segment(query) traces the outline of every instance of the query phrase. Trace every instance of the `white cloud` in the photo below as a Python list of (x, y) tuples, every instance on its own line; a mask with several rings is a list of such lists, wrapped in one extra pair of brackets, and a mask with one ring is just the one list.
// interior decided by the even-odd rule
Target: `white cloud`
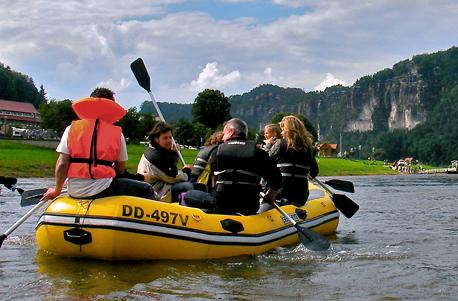
[(274, 79), (272, 73), (272, 69), (271, 67), (267, 67), (264, 71), (264, 73), (266, 77), (266, 78), (269, 83), (274, 81)]
[(314, 1), (308, 0), (272, 0), (273, 3), (284, 6), (296, 8), (306, 6), (312, 4), (313, 4)]
[(338, 1), (288, 0), (256, 1), (256, 5), (283, 5), (291, 7), (308, 6), (306, 11), (267, 22), (258, 21), (255, 17), (246, 18), (241, 11), (240, 18), (217, 18), (208, 13), (192, 10), (193, 1), (185, 4), (190, 10), (170, 13), (169, 4), (184, 2), (186, 0), (152, 1), (148, 0), (122, 1), (97, 0), (89, 1), (70, 0), (61, 2), (41, 0), (33, 1), (20, 0), (14, 1), (0, 0), (0, 7), (8, 7), (0, 11), (0, 60), (13, 69), (31, 76), (37, 85), (43, 84), (49, 97), (59, 99), (84, 97), (99, 83), (110, 83), (125, 106), (137, 105), (148, 97), (135, 81), (128, 65), (139, 56), (143, 58), (150, 73), (152, 89), (159, 101), (191, 102), (202, 88), (224, 89), (224, 94), (247, 92), (259, 84), (268, 83), (311, 90), (321, 81), (324, 73), (337, 74), (340, 80), (350, 84), (362, 76), (371, 74), (417, 54), (445, 50), (458, 42), (458, 2), (450, 0), (436, 1)]
[(218, 68), (216, 62), (211, 63), (207, 63), (205, 67), (198, 76), (197, 80), (193, 80), (190, 85), (191, 91), (200, 91), (208, 88), (212, 88), (219, 89), (235, 83), (240, 80), (241, 76), (240, 72), (237, 69), (227, 74), (223, 75)]
[(111, 89), (117, 93), (123, 92), (124, 91), (131, 85), (132, 81), (128, 79), (124, 78), (119, 79), (121, 80), (116, 80), (110, 79), (107, 81), (103, 81), (96, 84), (97, 87), (105, 87)]
[(337, 78), (332, 74), (331, 73), (327, 73), (325, 78), (319, 85), (315, 86), (314, 90), (322, 91), (329, 87), (336, 85), (340, 85), (347, 86), (348, 84), (344, 81)]

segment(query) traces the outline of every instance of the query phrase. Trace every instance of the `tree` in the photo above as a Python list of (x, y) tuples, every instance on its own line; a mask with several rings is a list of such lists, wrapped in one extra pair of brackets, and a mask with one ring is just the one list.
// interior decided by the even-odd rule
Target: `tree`
[(119, 121), (115, 124), (122, 127), (124, 136), (129, 143), (137, 143), (146, 139), (148, 134), (157, 122), (154, 116), (150, 114), (145, 114), (139, 113), (135, 107), (133, 107), (128, 109), (126, 115)]
[[(33, 80), (28, 76), (10, 69), (9, 65), (5, 67), (1, 62), (0, 64), (0, 99), (3, 99), (15, 101), (32, 103), (37, 109), (40, 104), (46, 102), (45, 95), (41, 94), (38, 90), (34, 84)], [(43, 90), (44, 93), (44, 87)]]
[(192, 108), (193, 122), (197, 122), (201, 123), (210, 128), (214, 130), (225, 121), (231, 118), (230, 113), (230, 106), (229, 99), (221, 92), (217, 90), (205, 89), (204, 91), (200, 92), (196, 98)]
[(40, 97), (44, 100), (46, 100), (46, 93), (43, 85), (40, 85), (40, 88), (39, 93)]
[(318, 136), (317, 131), (311, 122), (304, 116), (300, 114), (279, 112), (281, 113), (278, 113), (272, 117), (272, 123), (278, 123), (286, 116), (291, 115), (295, 116), (301, 120), (309, 133), (313, 136), (314, 140), (318, 140)]
[(181, 119), (175, 124), (174, 129), (174, 136), (178, 143), (185, 145), (195, 144), (194, 143), (194, 131), (192, 123), (185, 119)]
[(67, 100), (59, 101), (52, 100), (48, 103), (42, 103), (38, 109), (42, 122), (42, 127), (45, 129), (51, 129), (55, 131), (60, 135), (64, 132), (65, 128), (74, 120), (78, 119), (72, 108), (70, 100), (66, 99)]
[(138, 137), (141, 137), (139, 141), (146, 139), (149, 133), (153, 127), (157, 122), (157, 121), (154, 115), (150, 114), (144, 114), (140, 113), (139, 116), (139, 125), (137, 131), (138, 129)]
[(208, 128), (204, 125), (198, 122), (194, 122), (196, 123), (193, 123), (193, 127), (194, 131), (195, 141), (194, 145), (197, 145), (202, 146), (205, 142), (210, 136), (212, 134), (212, 130)]

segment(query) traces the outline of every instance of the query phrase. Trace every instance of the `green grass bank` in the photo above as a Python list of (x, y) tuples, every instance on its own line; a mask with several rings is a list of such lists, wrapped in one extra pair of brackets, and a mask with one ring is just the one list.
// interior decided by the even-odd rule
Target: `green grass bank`
[[(5, 176), (25, 178), (36, 177), (53, 177), (55, 162), (57, 158), (57, 154), (54, 149), (23, 144), (19, 141), (0, 140), (0, 175)], [(321, 176), (372, 175), (396, 174), (398, 173), (385, 166), (379, 161), (374, 162), (361, 160), (356, 161), (336, 158), (317, 158)], [(138, 162), (145, 148), (145, 145), (128, 145), (129, 160), (127, 163), (127, 167), (130, 172), (135, 173)], [(196, 150), (183, 149), (182, 154), (187, 163), (192, 164), (197, 153)]]

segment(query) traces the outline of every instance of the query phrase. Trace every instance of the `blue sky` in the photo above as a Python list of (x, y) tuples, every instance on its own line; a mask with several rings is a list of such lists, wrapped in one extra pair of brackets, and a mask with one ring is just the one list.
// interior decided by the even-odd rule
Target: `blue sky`
[(78, 99), (86, 96), (97, 86), (106, 86), (114, 90), (118, 101), (125, 107), (137, 107), (149, 97), (138, 85), (129, 68), (130, 62), (142, 56), (151, 75), (153, 93), (158, 101), (192, 103), (199, 92), (207, 88), (218, 89), (228, 96), (247, 92), (261, 84), (269, 83), (285, 87), (301, 88), (306, 91), (320, 90), (335, 84), (351, 85), (359, 78), (376, 72), (414, 55), (445, 50), (458, 44), (458, 2), (453, 0), (393, 0), (385, 1), (363, 0), (356, 1), (344, 0), (215, 0), (211, 1), (183, 0), (129, 0), (121, 1), (99, 0), (32, 1), (22, 0), (12, 1), (0, 0), (0, 14), (0, 62), (33, 78), (36, 86), (43, 84), (49, 99)]
[(208, 13), (211, 16), (216, 19), (223, 20), (232, 20), (242, 18), (251, 18), (256, 19), (259, 23), (264, 24), (275, 21), (280, 18), (286, 18), (295, 14), (302, 14), (308, 10), (308, 6), (294, 7), (281, 5), (268, 1), (231, 2), (217, 1), (201, 1), (196, 0), (192, 1), (188, 1), (171, 5), (166, 10), (171, 13), (185, 11), (199, 11)]

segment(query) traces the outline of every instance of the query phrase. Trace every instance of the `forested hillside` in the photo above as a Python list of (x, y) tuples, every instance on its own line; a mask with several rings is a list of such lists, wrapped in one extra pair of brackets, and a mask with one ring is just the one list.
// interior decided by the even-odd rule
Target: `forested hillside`
[[(163, 102), (158, 102), (158, 105), (166, 121), (171, 123), (179, 121), (181, 119), (185, 119), (191, 121), (192, 119), (192, 104), (182, 104)], [(152, 113), (157, 114), (151, 101), (144, 101), (140, 107), (140, 113)]]
[(36, 109), (42, 103), (46, 101), (44, 88), (40, 85), (40, 92), (36, 87), (32, 79), (28, 76), (10, 69), (10, 67), (0, 63), (0, 99), (32, 103)]
[[(364, 158), (370, 156), (379, 159), (397, 160), (403, 157), (411, 156), (423, 162), (439, 165), (448, 165), (450, 161), (458, 159), (458, 129), (456, 120), (458, 105), (458, 48), (454, 47), (448, 50), (430, 54), (421, 54), (395, 64), (392, 68), (388, 68), (371, 75), (365, 76), (356, 81), (351, 87), (337, 86), (330, 87), (323, 91), (306, 92), (298, 88), (284, 88), (269, 84), (261, 85), (246, 93), (230, 96), (231, 115), (246, 120), (252, 129), (261, 130), (264, 124), (269, 123), (274, 115), (280, 112), (302, 114), (318, 129), (320, 142), (339, 143), (342, 136), (342, 150), (354, 157)], [(36, 106), (46, 101), (43, 87), (38, 91), (30, 77), (14, 71), (0, 63), (0, 99), (5, 99), (30, 102)], [(157, 103), (168, 122), (174, 123), (181, 119), (192, 120), (192, 104)], [(152, 112), (153, 108), (150, 102), (144, 101), (139, 112)]]

